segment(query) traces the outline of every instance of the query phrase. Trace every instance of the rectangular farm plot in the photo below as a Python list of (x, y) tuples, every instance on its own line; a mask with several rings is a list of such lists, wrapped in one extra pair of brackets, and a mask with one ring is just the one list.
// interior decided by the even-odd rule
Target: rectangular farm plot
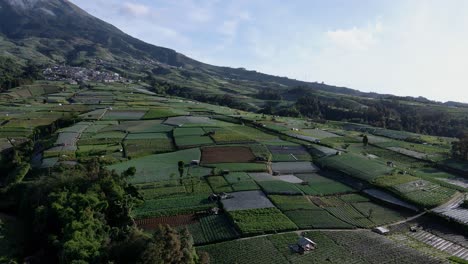
[(180, 148), (187, 148), (197, 146), (214, 144), (213, 140), (209, 137), (201, 127), (192, 127), (188, 128), (176, 128), (174, 131), (174, 136), (176, 145)]
[(331, 228), (336, 229), (351, 229), (355, 227), (335, 217), (323, 209), (318, 208), (310, 210), (300, 210), (286, 211), (285, 215), (290, 219), (301, 229), (312, 229), (310, 228), (319, 229)]
[(232, 189), (229, 183), (225, 180), (223, 176), (209, 176), (211, 177), (207, 177), (207, 181), (208, 181), (211, 187), (215, 193), (228, 192), (232, 192)]
[(295, 184), (287, 182), (281, 181), (260, 181), (262, 182), (258, 182), (258, 183), (264, 191), (268, 194), (278, 194), (291, 195), (295, 195), (302, 194), (302, 193), (299, 188), (297, 188)]
[(187, 113), (186, 112), (169, 108), (154, 108), (147, 111), (142, 118), (145, 119), (157, 119), (170, 117), (183, 115)]
[(308, 135), (318, 139), (321, 139), (333, 137), (341, 137), (338, 135), (324, 130), (318, 129), (305, 129), (301, 131), (306, 135)]
[(391, 187), (390, 189), (394, 191), (404, 198), (404, 199), (426, 208), (431, 208), (447, 202), (456, 192), (455, 190), (446, 188), (436, 184), (423, 180), (418, 180), (411, 182), (402, 184)]
[(131, 133), (166, 133), (172, 131), (173, 127), (167, 125), (161, 124), (162, 120), (146, 120), (144, 121), (127, 121), (121, 122), (121, 124), (127, 127), (127, 131)]
[(206, 147), (202, 148), (202, 164), (227, 163), (246, 163), (256, 160), (254, 155), (249, 147), (235, 146), (230, 146), (228, 147)]
[(262, 191), (244, 191), (242, 192), (235, 192), (230, 194), (233, 198), (222, 200), (223, 207), (227, 211), (234, 211), (252, 209), (268, 208), (272, 208), (275, 206), (271, 202), (265, 195)]
[(96, 156), (107, 155), (113, 153), (120, 153), (122, 149), (122, 145), (120, 144), (104, 144), (102, 145), (80, 145), (76, 153), (77, 156)]
[[(196, 148), (195, 149), (191, 149), (162, 154), (151, 155), (112, 165), (107, 168), (114, 169), (119, 173), (120, 173), (132, 166), (136, 167), (136, 174), (130, 181), (133, 183), (142, 183), (165, 180), (173, 178), (177, 179), (179, 176), (178, 165), (178, 161), (184, 161), (187, 165), (193, 160), (200, 160), (200, 150)], [(185, 173), (189, 170), (186, 168)]]
[(296, 196), (282, 195), (269, 195), (270, 200), (283, 212), (287, 211), (296, 210), (306, 210), (319, 209), (319, 207), (314, 204), (308, 199), (304, 196), (300, 195)]
[(229, 211), (228, 213), (231, 217), (233, 221), (242, 234), (247, 235), (261, 234), (291, 230), (296, 230), (297, 226), (288, 218), (276, 208), (272, 208), (254, 209), (247, 210), (243, 210)]
[(392, 168), (371, 159), (369, 159), (363, 156), (351, 154), (345, 154), (343, 155), (339, 155), (323, 158), (318, 161), (322, 168), (327, 168), (338, 171), (365, 181), (371, 181), (380, 176), (386, 175), (391, 172)]
[(78, 145), (95, 145), (110, 144), (114, 144), (121, 143), (126, 136), (126, 133), (117, 131), (110, 131), (112, 132), (90, 133), (83, 133), (81, 136), (80, 140), (78, 141)]
[(186, 195), (188, 196), (173, 197), (157, 199), (153, 199), (147, 200), (139, 207), (135, 208), (134, 213), (136, 218), (143, 218), (161, 216), (168, 216), (173, 215), (193, 213), (201, 211), (205, 211), (211, 208), (216, 205), (216, 204), (209, 201), (207, 195)]
[(377, 226), (383, 225), (396, 222), (404, 219), (405, 217), (404, 215), (392, 209), (383, 207), (374, 203), (370, 202), (360, 202), (356, 203), (352, 203), (352, 206), (365, 216)]
[(199, 218), (196, 223), (188, 225), (187, 227), (189, 231), (192, 235), (194, 239), (194, 243), (197, 245), (218, 242), (233, 239), (239, 237), (239, 234), (231, 224), (228, 218), (224, 215), (210, 215)]
[(166, 138), (142, 139), (134, 139), (126, 140), (123, 142), (126, 158), (130, 157), (132, 158), (144, 156), (153, 154), (169, 152), (174, 150), (174, 147), (170, 138), (166, 137)]
[(205, 165), (206, 167), (215, 168), (220, 171), (226, 170), (232, 172), (238, 172), (242, 171), (247, 172), (263, 172), (267, 171), (267, 165), (264, 163), (215, 163), (213, 164), (207, 164)]
[(210, 263), (215, 264), (251, 263), (260, 264), (283, 264), (289, 262), (266, 237), (261, 237), (259, 238), (254, 238), (246, 240), (237, 240), (219, 243), (205, 246), (197, 247), (197, 252), (207, 252), (210, 257)]
[(138, 120), (142, 118), (145, 114), (147, 110), (108, 110), (101, 119), (106, 120)]
[(213, 125), (217, 123), (209, 117), (193, 116), (178, 116), (176, 117), (169, 117), (164, 123), (164, 124), (169, 125), (180, 127), (185, 126), (189, 126), (194, 124), (201, 125)]
[(168, 216), (140, 219), (136, 220), (136, 225), (144, 230), (150, 231), (155, 229), (160, 225), (169, 225), (172, 227), (176, 227), (185, 225), (189, 225), (197, 222), (196, 217), (192, 214), (189, 214), (185, 215)]
[(289, 146), (273, 145), (275, 146), (269, 145), (268, 148), (272, 154), (272, 159), (274, 162), (295, 161), (309, 161), (312, 159), (310, 155), (306, 149), (304, 147), (300, 146)]
[(298, 188), (308, 195), (326, 195), (352, 192), (357, 191), (352, 188), (344, 184), (329, 178), (324, 177), (318, 174), (297, 174), (296, 176), (304, 181), (302, 185), (297, 185)]
[(276, 162), (272, 163), (272, 170), (279, 173), (284, 174), (306, 173), (315, 172), (319, 170), (317, 167), (310, 162)]
[(231, 186), (234, 191), (245, 191), (256, 190), (260, 189), (258, 185), (255, 182), (247, 173), (243, 172), (235, 172), (225, 175), (224, 177), (226, 180)]

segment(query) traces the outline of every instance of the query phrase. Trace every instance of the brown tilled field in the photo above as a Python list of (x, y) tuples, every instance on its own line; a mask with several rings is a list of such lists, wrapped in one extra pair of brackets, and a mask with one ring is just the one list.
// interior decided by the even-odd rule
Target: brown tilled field
[(223, 163), (245, 163), (250, 162), (255, 160), (255, 157), (250, 148), (244, 147), (233, 146), (231, 147), (208, 147), (202, 148), (202, 164)]
[(165, 224), (172, 226), (170, 227), (175, 227), (179, 226), (192, 224), (197, 222), (196, 216), (192, 214), (187, 215), (169, 216), (154, 218), (140, 219), (136, 220), (136, 222), (137, 226), (145, 230), (149, 230), (156, 229), (160, 224), (164, 225)]

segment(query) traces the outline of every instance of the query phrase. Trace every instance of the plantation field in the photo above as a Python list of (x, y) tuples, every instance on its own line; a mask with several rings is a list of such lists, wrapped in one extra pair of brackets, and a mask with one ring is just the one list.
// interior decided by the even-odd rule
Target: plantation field
[(364, 215), (358, 211), (352, 206), (348, 204), (344, 204), (344, 205), (333, 207), (327, 207), (324, 209), (334, 216), (342, 221), (354, 226), (364, 228), (369, 228), (375, 226), (375, 224), (368, 218), (370, 218), (368, 214)]
[(318, 207), (312, 203), (304, 196), (300, 195), (296, 196), (278, 195), (269, 195), (268, 197), (276, 206), (278, 208), (283, 212), (293, 210), (307, 210), (318, 209)]
[(255, 182), (247, 173), (243, 172), (233, 172), (223, 176), (230, 185), (234, 191), (244, 191), (257, 190), (260, 188), (259, 187)]
[(146, 111), (132, 110), (108, 110), (101, 119), (106, 120), (136, 120), (140, 119), (145, 115)]
[(128, 132), (133, 133), (166, 133), (172, 131), (173, 127), (162, 124), (161, 125), (161, 120), (148, 120), (144, 121), (127, 121), (121, 122), (121, 126), (122, 125), (126, 127)]
[(456, 191), (454, 190), (429, 181), (419, 179), (419, 178), (407, 175), (402, 175), (398, 174), (396, 175), (390, 175), (377, 178), (374, 180), (374, 184), (385, 188), (395, 193), (404, 199), (417, 205), (426, 208), (430, 208), (442, 204), (450, 199), (454, 195)]
[(327, 168), (338, 171), (365, 181), (371, 181), (376, 178), (388, 174), (392, 169), (374, 160), (366, 158), (362, 156), (351, 154), (345, 154), (341, 155), (332, 156), (320, 159), (318, 162), (322, 168)]
[(377, 226), (383, 225), (396, 222), (404, 219), (404, 215), (395, 210), (388, 208), (383, 207), (371, 202), (356, 202), (351, 205), (357, 210), (364, 216), (369, 216), (369, 220), (373, 222)]
[(126, 133), (118, 131), (108, 131), (110, 132), (95, 133), (97, 134), (85, 133), (81, 134), (81, 136), (78, 142), (78, 145), (93, 145), (112, 144), (121, 143), (126, 136)]
[(338, 135), (324, 130), (318, 129), (305, 129), (301, 131), (305, 134), (303, 135), (308, 135), (318, 139), (321, 139), (335, 137), (341, 137)]
[(342, 193), (346, 193), (355, 191), (354, 189), (342, 183), (336, 181), (329, 178), (324, 177), (318, 174), (298, 174), (297, 176), (304, 181), (305, 184), (297, 185), (298, 188), (303, 192), (308, 195), (326, 195)]
[(274, 245), (266, 238), (255, 238), (241, 241), (238, 240), (226, 242), (205, 246), (197, 247), (198, 253), (207, 252), (210, 256), (210, 262), (213, 264), (223, 264), (246, 263), (271, 264), (282, 264), (287, 263), (286, 258), (278, 252)]
[(283, 174), (304, 173), (308, 173), (315, 172), (319, 170), (312, 162), (276, 162), (272, 163), (272, 170), (279, 173)]
[(202, 148), (202, 164), (223, 163), (248, 163), (255, 160), (255, 157), (250, 148), (246, 147), (234, 146), (230, 146), (228, 147), (206, 147)]
[(205, 165), (206, 167), (215, 168), (218, 170), (222, 171), (223, 170), (227, 170), (231, 172), (263, 172), (267, 171), (267, 165), (262, 163), (216, 163), (212, 164), (209, 164)]
[(175, 116), (186, 114), (182, 111), (177, 111), (173, 109), (167, 108), (153, 108), (146, 112), (142, 118), (143, 119), (157, 119)]
[[(438, 263), (441, 261), (425, 255), (389, 239), (367, 231), (344, 231), (336, 232), (315, 231), (304, 234), (319, 245), (316, 249), (307, 254), (299, 254), (291, 252), (287, 245), (296, 244), (299, 237), (296, 233), (288, 233), (244, 240), (239, 240), (221, 243), (205, 246), (197, 247), (198, 252), (206, 252), (210, 254), (212, 263), (232, 264), (237, 263), (257, 263), (261, 264), (290, 263), (296, 264), (315, 263), (319, 264), (324, 263), (413, 263), (418, 264), (431, 263)], [(388, 252), (388, 255), (381, 252)]]
[(136, 220), (136, 222), (137, 226), (145, 230), (150, 231), (155, 229), (160, 225), (169, 225), (172, 227), (182, 226), (185, 225), (189, 225), (197, 222), (195, 216), (192, 214), (186, 214), (188, 215), (166, 216), (154, 218), (140, 219)]
[(287, 182), (281, 181), (260, 181), (262, 182), (258, 182), (259, 186), (268, 194), (279, 194), (292, 195), (303, 194), (300, 190), (295, 184)]
[(268, 148), (269, 150), (272, 154), (272, 159), (274, 162), (301, 161), (311, 161), (311, 157), (307, 150), (304, 147), (300, 146), (287, 146), (269, 145)]
[[(394, 242), (382, 236), (369, 231), (361, 231), (359, 232), (326, 232), (327, 236), (333, 240), (337, 244), (342, 247), (347, 251), (352, 252), (358, 252), (363, 261), (370, 263), (419, 263), (423, 264), (428, 263), (440, 263), (440, 260), (435, 259), (406, 246)], [(381, 253), (385, 251), (385, 255)]]
[(164, 124), (178, 127), (193, 126), (212, 126), (216, 125), (217, 122), (207, 117), (191, 116), (178, 116), (176, 117), (169, 117), (164, 123)]
[(223, 176), (211, 176), (206, 178), (211, 187), (215, 193), (228, 192), (232, 192), (233, 190), (230, 185), (224, 178)]
[[(179, 178), (178, 161), (184, 161), (187, 165), (193, 160), (199, 160), (201, 155), (200, 150), (196, 148), (194, 149), (183, 150), (164, 154), (156, 154), (130, 160), (109, 166), (109, 169), (113, 169), (120, 173), (132, 166), (136, 167), (136, 175), (130, 181), (133, 183), (143, 183), (164, 180), (168, 180), (172, 178)], [(207, 175), (209, 174), (209, 170), (207, 168)]]
[(175, 128), (173, 134), (174, 132), (174, 137), (193, 136), (201, 136), (205, 134), (204, 128), (196, 127), (185, 128), (181, 127), (182, 128)]
[(107, 155), (113, 153), (117, 153), (121, 151), (122, 149), (122, 145), (120, 144), (105, 144), (103, 145), (80, 145), (77, 150), (76, 153), (77, 156), (96, 156)]
[(239, 235), (228, 219), (225, 215), (208, 215), (200, 218), (197, 223), (190, 224), (187, 227), (194, 239), (195, 245), (211, 243), (233, 239), (237, 238)]
[(276, 208), (264, 208), (262, 209), (255, 209), (245, 210), (229, 211), (229, 214), (238, 229), (245, 235), (261, 234), (273, 232), (277, 232), (297, 229), (297, 226)]
[(426, 181), (422, 180), (406, 183), (394, 186), (390, 188), (392, 190), (403, 198), (417, 205), (421, 206), (425, 208), (431, 208), (442, 204), (450, 199), (456, 192), (455, 190), (451, 189)]
[(286, 211), (285, 215), (290, 219), (301, 229), (328, 229), (326, 228), (335, 229), (350, 229), (354, 228), (354, 225), (345, 222), (335, 217), (324, 209), (317, 208), (310, 210), (300, 210)]
[(223, 208), (227, 211), (234, 211), (252, 209), (270, 208), (274, 208), (274, 206), (271, 202), (265, 195), (263, 192), (254, 190), (255, 191), (248, 191), (236, 192), (229, 194), (233, 197), (222, 201)]
[(142, 218), (162, 216), (168, 216), (182, 214), (194, 213), (200, 211), (205, 211), (211, 208), (216, 205), (213, 203), (208, 201), (208, 195), (186, 195), (188, 196), (172, 197), (168, 198), (156, 199), (145, 200), (145, 202), (134, 210), (134, 214), (136, 218)]
[(180, 148), (187, 148), (199, 146), (208, 145), (214, 144), (213, 140), (210, 137), (206, 136), (200, 136), (194, 135), (196, 136), (177, 136), (175, 137), (175, 141), (176, 145)]

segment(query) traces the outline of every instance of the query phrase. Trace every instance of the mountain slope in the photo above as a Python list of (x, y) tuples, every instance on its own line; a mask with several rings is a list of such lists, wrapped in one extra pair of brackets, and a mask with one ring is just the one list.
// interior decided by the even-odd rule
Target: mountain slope
[[(318, 90), (351, 95), (371, 97), (380, 97), (376, 94), (360, 92), (356, 90), (316, 83), (309, 83), (260, 73), (253, 71), (208, 65), (189, 58), (171, 49), (155, 46), (139, 40), (128, 35), (111, 25), (90, 15), (72, 3), (66, 0), (0, 0), (0, 48), (3, 52), (2, 56), (10, 56), (22, 62), (33, 60), (43, 64), (64, 63), (91, 67), (95, 65), (97, 59), (104, 60), (102, 64), (108, 68), (129, 70), (133, 68), (135, 73), (139, 73), (149, 71), (158, 76), (160, 68), (170, 69), (171, 74), (165, 73), (162, 79), (171, 80), (184, 85), (202, 89), (208, 80), (214, 88), (222, 88), (224, 83), (228, 82), (227, 88), (239, 93), (252, 93), (259, 89), (272, 88), (279, 89), (296, 86), (306, 86)], [(191, 79), (188, 83), (185, 79)]]

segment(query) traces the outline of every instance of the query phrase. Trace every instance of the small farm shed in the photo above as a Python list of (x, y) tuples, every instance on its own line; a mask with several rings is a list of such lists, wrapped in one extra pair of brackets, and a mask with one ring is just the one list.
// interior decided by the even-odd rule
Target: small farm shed
[(305, 251), (315, 250), (314, 249), (316, 248), (317, 244), (315, 242), (308, 238), (304, 237), (300, 237), (298, 240), (297, 244)]
[(304, 237), (300, 237), (298, 240), (297, 244), (291, 245), (289, 245), (289, 248), (293, 251), (300, 254), (304, 254), (309, 252), (317, 248), (317, 244), (315, 242), (308, 238)]
[(382, 235), (387, 235), (390, 231), (390, 230), (384, 227), (377, 227), (373, 229), (374, 232)]

